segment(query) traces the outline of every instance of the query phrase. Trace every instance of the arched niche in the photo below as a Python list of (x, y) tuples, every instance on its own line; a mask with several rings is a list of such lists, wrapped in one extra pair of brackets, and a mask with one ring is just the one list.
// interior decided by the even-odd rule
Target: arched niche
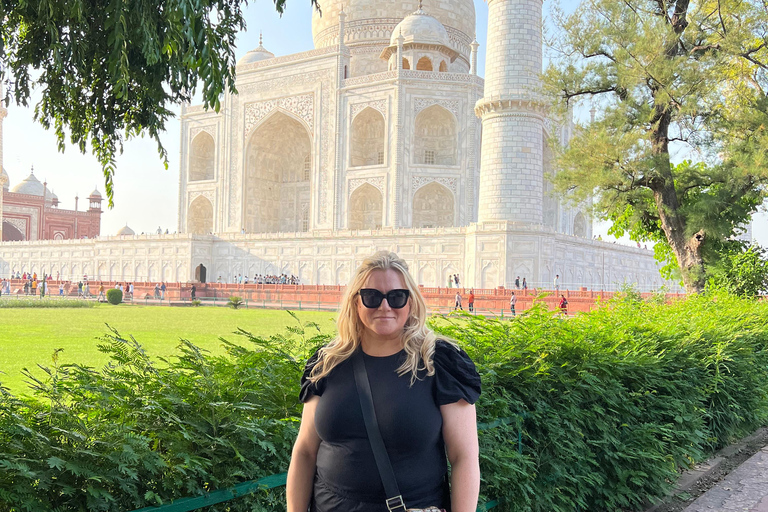
[(350, 150), (351, 160), (351, 166), (355, 167), (359, 166), (382, 165), (384, 161), (385, 136), (386, 128), (384, 116), (377, 110), (366, 106), (353, 120), (351, 126), (351, 146)]
[(199, 196), (190, 203), (187, 216), (188, 220), (188, 233), (197, 234), (208, 234), (213, 232), (213, 207), (210, 201), (205, 196)]
[(24, 234), (15, 226), (9, 222), (3, 220), (2, 229), (2, 241), (21, 241), (25, 240)]
[(455, 200), (453, 195), (449, 189), (442, 185), (436, 182), (432, 182), (418, 189), (414, 195), (413, 200), (413, 218), (412, 227), (417, 228), (449, 227), (454, 225), (455, 205)]
[[(311, 145), (310, 133), (302, 122), (278, 110), (259, 126), (251, 137), (246, 150), (246, 162), (244, 228), (250, 233), (293, 232), (302, 231), (302, 205), (310, 203)], [(307, 172), (307, 163), (310, 163), (310, 173)]]
[(348, 228), (353, 230), (368, 229), (380, 229), (382, 225), (383, 203), (382, 193), (377, 188), (367, 183), (354, 190), (350, 197), (349, 205), (348, 224)]
[(403, 58), (402, 61), (402, 69), (406, 70), (410, 70), (410, 63), (408, 59), (407, 58)]
[(189, 162), (189, 182), (197, 181), (210, 180), (214, 179), (215, 161), (215, 146), (214, 141), (210, 134), (201, 131), (193, 140), (190, 147)]
[(446, 72), (448, 71), (448, 67), (446, 61), (444, 60), (440, 62), (439, 68), (439, 72)]
[(578, 237), (587, 238), (587, 225), (585, 216), (580, 212), (578, 212), (575, 217), (574, 221), (573, 234)]
[(446, 109), (438, 105), (433, 105), (421, 111), (415, 119), (415, 149), (413, 153), (415, 164), (436, 165), (457, 165), (458, 126), (455, 117)]
[(433, 71), (433, 67), (431, 59), (429, 57), (423, 56), (417, 62), (416, 70), (423, 71)]

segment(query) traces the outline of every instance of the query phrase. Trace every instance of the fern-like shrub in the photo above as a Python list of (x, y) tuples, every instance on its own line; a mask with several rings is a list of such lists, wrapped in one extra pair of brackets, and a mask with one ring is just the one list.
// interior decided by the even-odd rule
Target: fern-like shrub
[(237, 296), (230, 296), (227, 304), (230, 308), (234, 309), (238, 309), (244, 305), (244, 302), (242, 298)]
[[(591, 313), (564, 319), (539, 306), (511, 320), (491, 320), (469, 315), (433, 319), (437, 333), (457, 339), (475, 361), (483, 381), (483, 392), (477, 404), (483, 481), (481, 502), (500, 500), (499, 511), (637, 510), (645, 500), (665, 495), (681, 470), (768, 421), (768, 303), (712, 294), (666, 305), (620, 298)], [(150, 357), (134, 339), (111, 332), (98, 346), (111, 360), (101, 369), (59, 364), (56, 352), (52, 365), (27, 375), (33, 395), (18, 397), (0, 388), (0, 510), (29, 511), (47, 510), (124, 512), (218, 489), (286, 471), (300, 419), (299, 380), (307, 357), (332, 338), (312, 324), (302, 325), (294, 315), (286, 334), (261, 339), (240, 330), (238, 343), (223, 340), (225, 355), (216, 357), (183, 340), (176, 356), (158, 361)], [(285, 511), (283, 488), (260, 492), (203, 509), (207, 512)]]
[(121, 290), (113, 288), (107, 290), (106, 295), (107, 300), (110, 304), (117, 305), (122, 302), (123, 294)]

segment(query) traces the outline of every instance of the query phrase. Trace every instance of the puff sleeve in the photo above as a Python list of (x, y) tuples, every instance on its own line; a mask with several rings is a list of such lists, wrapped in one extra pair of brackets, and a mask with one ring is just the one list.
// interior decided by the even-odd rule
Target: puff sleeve
[(438, 406), (455, 403), (463, 399), (472, 405), (476, 402), (481, 392), (481, 380), (474, 364), (465, 351), (457, 348), (443, 341), (437, 340), (434, 356), (435, 374), (435, 386), (436, 402)]
[(325, 386), (325, 377), (314, 383), (309, 380), (310, 373), (319, 360), (319, 350), (308, 359), (301, 380), (299, 398), (302, 403), (306, 403), (312, 396), (322, 396)]

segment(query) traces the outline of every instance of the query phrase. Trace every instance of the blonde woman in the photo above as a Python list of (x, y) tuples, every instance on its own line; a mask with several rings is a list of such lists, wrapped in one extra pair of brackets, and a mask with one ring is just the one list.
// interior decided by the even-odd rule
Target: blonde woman
[[(386, 497), (367, 433), (352, 369), (352, 357), (361, 351), (371, 390), (377, 422), (406, 508), (419, 510), (434, 507), (454, 512), (475, 512), (477, 505), (480, 479), (476, 419), (474, 403), (480, 395), (480, 379), (470, 358), (452, 342), (439, 340), (426, 325), (426, 304), (418, 288), (408, 271), (407, 264), (394, 253), (382, 251), (365, 260), (353, 277), (342, 299), (337, 322), (338, 336), (309, 360), (302, 381), (300, 398), (304, 405), (300, 429), (292, 454), (287, 483), (287, 512), (387, 512)], [(451, 465), (450, 486), (447, 480), (446, 456)]]

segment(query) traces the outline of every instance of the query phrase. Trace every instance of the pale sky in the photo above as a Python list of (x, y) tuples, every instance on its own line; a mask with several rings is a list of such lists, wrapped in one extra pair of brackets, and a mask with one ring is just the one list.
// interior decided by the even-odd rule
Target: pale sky
[[(103, 208), (101, 235), (112, 235), (126, 223), (136, 232), (155, 232), (158, 227), (175, 232), (178, 228), (178, 208), (180, 135), (178, 118), (168, 121), (162, 140), (169, 157), (169, 169), (165, 170), (158, 155), (155, 143), (147, 138), (126, 142), (123, 155), (118, 158), (113, 209)], [(4, 153), (3, 164), (9, 175), (11, 188), (27, 176), (33, 165), (38, 179), (47, 180), (48, 186), (60, 199), (60, 208), (74, 209), (74, 196), (80, 196), (78, 210), (87, 209), (86, 198), (95, 187), (104, 195), (104, 180), (97, 160), (91, 154), (81, 155), (76, 147), (68, 146), (64, 154), (58, 152), (55, 133), (44, 129), (33, 121), (34, 109), (20, 107), (10, 104), (4, 124)], [(237, 59), (258, 45), (259, 31), (263, 32), (264, 46), (278, 57), (312, 49), (311, 22), (311, 8), (308, 0), (288, 0), (286, 12), (281, 19), (275, 11), (273, 1), (257, 0), (246, 7), (247, 30), (238, 37)], [(477, 39), (480, 44), (478, 58), (478, 73), (484, 75), (486, 32), (488, 8), (484, 0), (475, 0), (477, 27)], [(768, 247), (768, 214), (762, 212), (757, 215), (753, 224), (754, 237), (762, 245)], [(595, 231), (607, 239), (607, 226), (596, 226)], [(563, 0), (564, 5), (575, 4), (577, 0)], [(424, 9), (429, 13), (429, 0), (424, 1)], [(32, 102), (33, 106), (39, 99), (37, 95)], [(545, 16), (549, 2), (545, 2)]]

